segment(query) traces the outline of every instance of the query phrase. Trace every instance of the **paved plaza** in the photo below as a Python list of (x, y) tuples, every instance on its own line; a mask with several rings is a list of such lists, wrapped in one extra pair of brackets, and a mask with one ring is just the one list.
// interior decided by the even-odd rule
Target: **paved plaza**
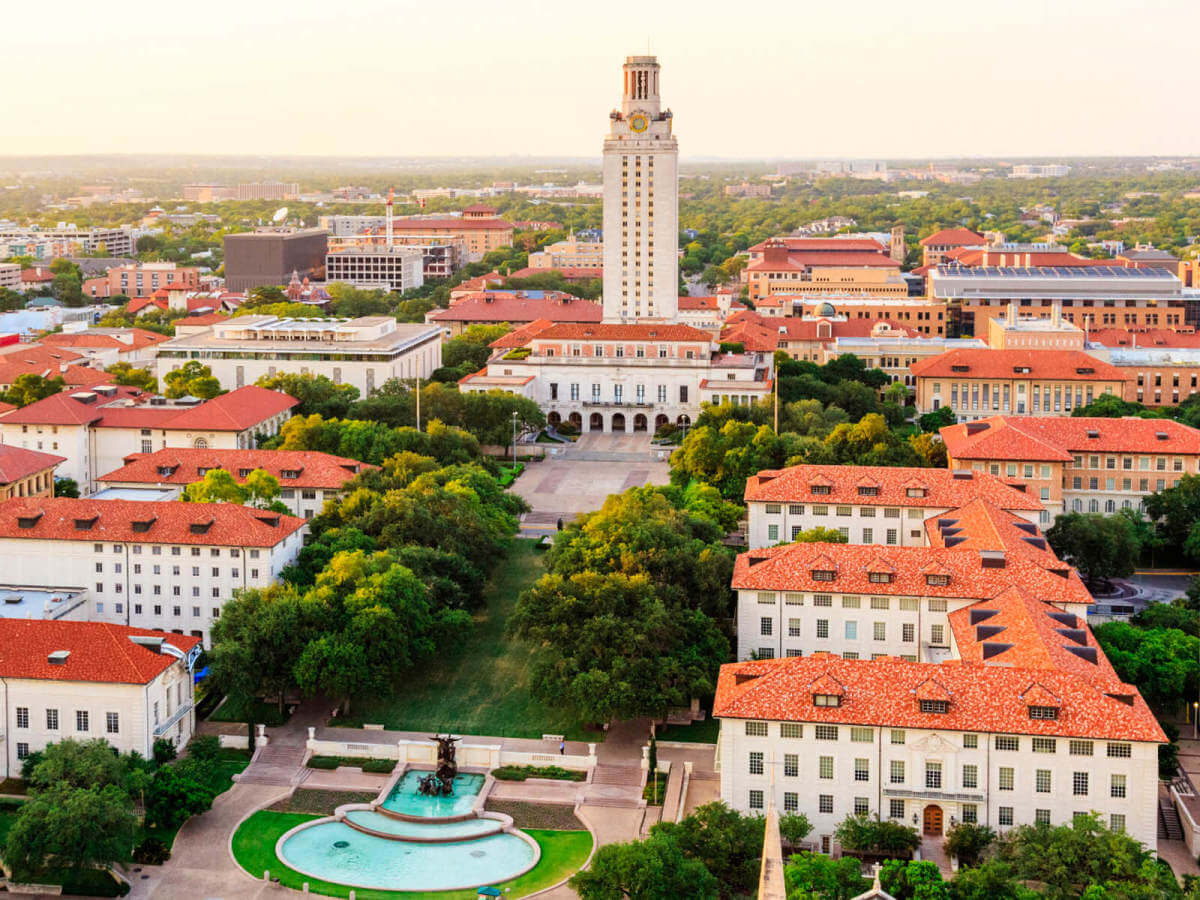
[(522, 532), (527, 535), (554, 531), (560, 517), (568, 521), (579, 513), (598, 509), (609, 495), (646, 484), (667, 484), (668, 480), (670, 447), (652, 446), (648, 434), (593, 434), (584, 434), (575, 444), (555, 446), (543, 461), (531, 463), (513, 485), (513, 491), (524, 498), (533, 509), (522, 519)]

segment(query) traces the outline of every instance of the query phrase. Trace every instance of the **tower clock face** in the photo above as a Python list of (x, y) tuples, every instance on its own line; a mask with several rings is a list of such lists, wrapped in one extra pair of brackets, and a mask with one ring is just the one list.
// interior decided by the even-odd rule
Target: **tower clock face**
[(648, 119), (644, 114), (639, 113), (632, 115), (629, 119), (629, 125), (632, 131), (636, 133), (641, 133), (647, 130), (649, 123)]

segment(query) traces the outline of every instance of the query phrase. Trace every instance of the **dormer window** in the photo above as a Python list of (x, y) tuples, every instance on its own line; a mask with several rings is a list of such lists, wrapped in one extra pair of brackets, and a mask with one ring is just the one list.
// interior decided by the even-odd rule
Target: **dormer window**
[(813, 694), (813, 705), (819, 707), (840, 707), (841, 703), (841, 696), (834, 694)]
[(1092, 439), (1099, 439), (1099, 432), (1096, 430), (1088, 430), (1086, 433), (1087, 438)]
[(285, 469), (280, 472), (281, 477), (287, 479), (296, 479), (300, 477), (300, 470), (294, 469)]
[(1028, 714), (1030, 719), (1051, 720), (1057, 720), (1059, 711), (1057, 707), (1047, 706), (1034, 706), (1032, 705), (1028, 707)]
[(240, 478), (244, 478), (248, 477), (251, 473), (253, 469), (247, 468), (239, 468), (238, 475)]
[(949, 701), (932, 699), (924, 699), (919, 701), (920, 712), (928, 714), (946, 714), (949, 710)]
[(912, 498), (920, 498), (926, 495), (925, 489), (920, 487), (915, 487), (906, 489), (906, 496)]
[(825, 581), (832, 582), (835, 578), (835, 573), (833, 570), (823, 569), (815, 569), (811, 571), (811, 577), (813, 581)]
[(969, 372), (969, 366), (965, 365), (952, 365), (950, 369), (954, 372)]
[(172, 476), (176, 470), (175, 466), (164, 465), (157, 468), (157, 473), (159, 476), (168, 477)]
[(927, 574), (925, 577), (926, 584), (932, 586), (947, 586), (950, 582), (950, 576), (945, 574)]
[(98, 515), (90, 518), (78, 518), (74, 520), (75, 529), (83, 531), (92, 530), (98, 520)]
[(138, 521), (136, 520), (131, 522), (131, 529), (135, 532), (148, 532), (152, 526), (156, 518), (150, 518), (152, 519)]
[(893, 574), (889, 572), (869, 572), (869, 583), (891, 583), (893, 580)]
[(208, 532), (212, 524), (212, 519), (204, 522), (194, 522), (189, 525), (189, 532), (195, 534), (204, 534)]
[(39, 512), (32, 515), (18, 517), (18, 527), (22, 529), (30, 529), (34, 528), (41, 517), (43, 513)]
[(815, 495), (830, 495), (832, 490), (830, 485), (814, 484), (809, 487), (811, 487), (811, 493)]
[(862, 496), (878, 496), (880, 492), (879, 486), (858, 486), (858, 494)]

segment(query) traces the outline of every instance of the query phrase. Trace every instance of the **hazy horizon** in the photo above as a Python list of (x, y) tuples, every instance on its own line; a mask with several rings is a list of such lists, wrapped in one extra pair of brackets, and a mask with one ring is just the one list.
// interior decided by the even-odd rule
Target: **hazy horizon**
[(553, 7), (523, 0), (503, 6), (466, 0), (449, 13), (433, 4), (363, 0), (335, 11), (313, 0), (277, 5), (216, 0), (199, 9), (128, 0), (117, 16), (82, 0), (66, 0), (48, 23), (43, 9), (23, 4), (5, 13), (11, 41), (6, 62), (29, 90), (7, 92), (0, 105), (3, 156), (140, 155), (598, 159), (609, 111), (618, 104), (624, 55), (652, 51), (663, 65), (662, 93), (673, 112), (683, 160), (739, 162), (821, 158), (920, 159), (1170, 156), (1200, 155), (1200, 118), (1186, 112), (1200, 5), (1186, 0), (1148, 0), (1135, 10), (1111, 0), (1057, 4), (1015, 0), (1002, 7), (974, 8), (939, 0), (913, 6), (875, 0), (809, 7), (769, 0), (746, 12), (726, 6), (613, 2), (601, 10)]

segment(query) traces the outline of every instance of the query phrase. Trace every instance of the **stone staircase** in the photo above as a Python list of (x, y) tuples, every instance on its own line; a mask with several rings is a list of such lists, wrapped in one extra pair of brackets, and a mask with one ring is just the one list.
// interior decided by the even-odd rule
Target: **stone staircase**
[(595, 767), (592, 780), (593, 784), (625, 785), (640, 786), (643, 781), (643, 770), (638, 766), (634, 766), (606, 764), (600, 764)]
[(1172, 802), (1165, 798), (1160, 798), (1158, 813), (1158, 824), (1157, 835), (1159, 839), (1182, 841), (1184, 837), (1182, 825), (1178, 812)]
[(238, 779), (238, 783), (286, 786), (294, 783), (304, 775), (303, 764), (307, 749), (302, 745), (269, 744), (258, 749), (251, 763)]

